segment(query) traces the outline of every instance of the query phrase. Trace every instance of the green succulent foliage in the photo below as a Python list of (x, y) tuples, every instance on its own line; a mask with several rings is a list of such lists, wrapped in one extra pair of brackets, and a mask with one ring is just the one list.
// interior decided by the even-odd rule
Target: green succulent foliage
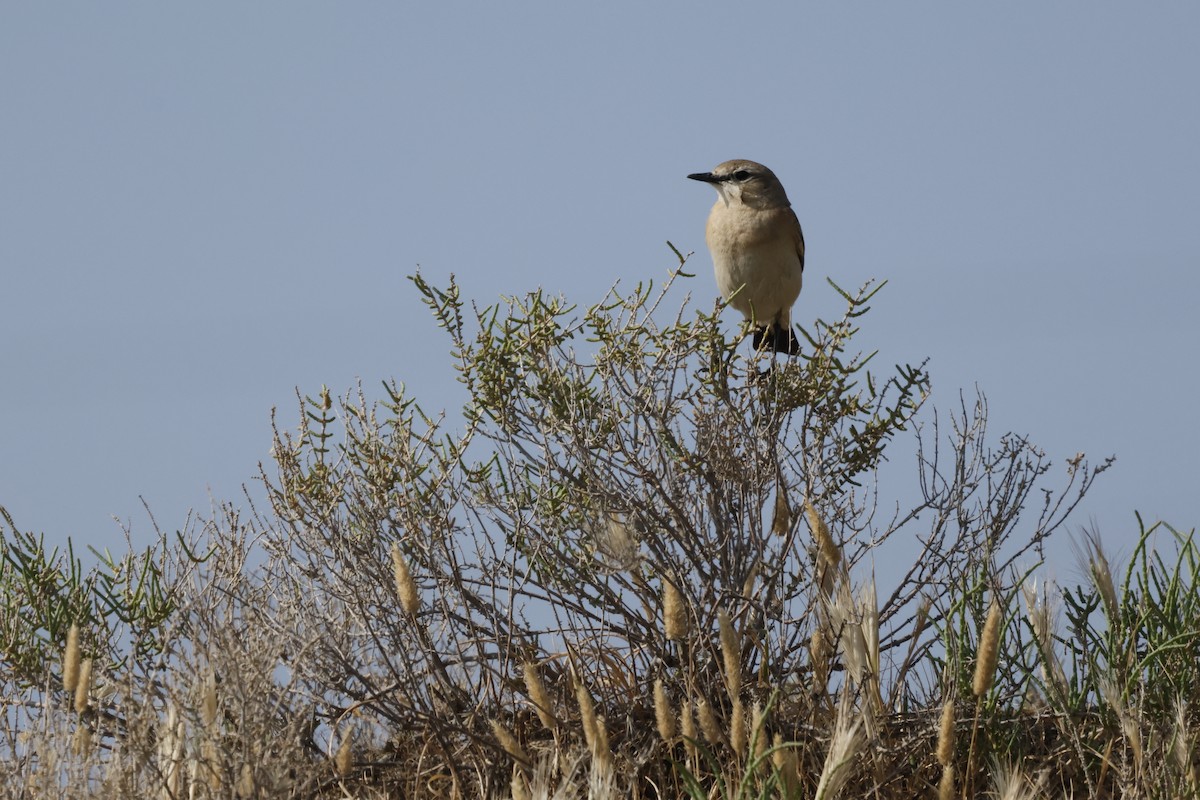
[[(1161, 522), (1147, 528), (1138, 516), (1139, 537), (1119, 586), (1099, 550), (1090, 547), (1085, 555), (1092, 573), (1092, 582), (1064, 592), (1065, 614), (1072, 637), (1067, 640), (1073, 698), (1080, 703), (1105, 695), (1105, 688), (1119, 692), (1121, 702), (1165, 718), (1181, 698), (1192, 708), (1200, 702), (1200, 554), (1193, 531), (1185, 533)], [(1164, 557), (1163, 549), (1155, 547), (1159, 532), (1166, 535), (1174, 546), (1174, 557)], [(1100, 686), (1100, 680), (1107, 680), (1112, 688)]]
[[(97, 565), (85, 570), (69, 539), (65, 550), (45, 547), (44, 536), (20, 530), (9, 513), (0, 506), (4, 526), (0, 531), (0, 639), (7, 670), (20, 682), (30, 686), (40, 682), (47, 666), (58, 663), (70, 625), (79, 624), (89, 655), (107, 660), (112, 669), (153, 655), (162, 650), (162, 626), (177, 610), (176, 598), (163, 568), (169, 541), (164, 534), (157, 545), (118, 558), (92, 550)], [(196, 564), (205, 558), (183, 549)]]
[[(844, 315), (833, 323), (819, 320), (804, 334), (810, 345), (799, 358), (777, 360), (742, 346), (739, 337), (727, 338), (720, 321), (721, 305), (699, 311), (685, 301), (676, 309), (665, 303), (672, 288), (692, 277), (681, 262), (660, 287), (646, 281), (625, 292), (619, 285), (586, 310), (539, 290), (484, 308), (467, 307), (453, 278), (447, 287), (435, 287), (419, 275), (411, 278), (440, 325), (449, 333), (458, 371), (470, 395), (463, 414), (475, 433), (491, 442), (492, 453), (467, 467), (475, 494), (496, 509), (512, 544), (531, 551), (551, 545), (554, 558), (532, 558), (536, 568), (560, 572), (567, 561), (586, 571), (593, 562), (590, 531), (629, 510), (628, 491), (652, 474), (672, 484), (675, 494), (701, 491), (713, 478), (749, 487), (754, 470), (764, 468), (762, 442), (774, 442), (813, 496), (843, 492), (878, 465), (888, 441), (907, 427), (930, 389), (924, 366), (899, 365), (882, 380), (867, 369), (873, 355), (851, 350), (859, 322), (882, 285), (868, 285), (853, 294), (829, 283), (847, 304)], [(745, 435), (727, 436), (732, 419)], [(527, 537), (536, 530), (537, 548)]]

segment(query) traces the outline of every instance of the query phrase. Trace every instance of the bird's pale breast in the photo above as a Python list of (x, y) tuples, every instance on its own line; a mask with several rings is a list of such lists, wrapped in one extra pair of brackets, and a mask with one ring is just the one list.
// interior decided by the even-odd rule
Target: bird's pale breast
[(727, 299), (736, 292), (729, 304), (755, 322), (777, 321), (790, 325), (790, 309), (800, 293), (802, 278), (802, 264), (797, 248), (798, 223), (791, 208), (753, 209), (740, 204), (726, 205), (719, 200), (710, 214), (706, 231), (706, 240), (713, 257), (716, 281), (723, 297)]

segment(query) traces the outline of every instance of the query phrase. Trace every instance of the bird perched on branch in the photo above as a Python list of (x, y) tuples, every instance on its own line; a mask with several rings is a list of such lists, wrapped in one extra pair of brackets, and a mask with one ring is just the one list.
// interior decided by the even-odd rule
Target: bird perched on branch
[(706, 229), (706, 241), (713, 258), (717, 285), (722, 296), (753, 325), (753, 345), (756, 350), (769, 347), (775, 351), (794, 355), (799, 352), (799, 343), (791, 327), (791, 309), (801, 290), (805, 248), (802, 230), (781, 183), (772, 171), (761, 164), (747, 160), (731, 160), (720, 164), (710, 172), (689, 174), (688, 178), (712, 184), (720, 196), (709, 214)]

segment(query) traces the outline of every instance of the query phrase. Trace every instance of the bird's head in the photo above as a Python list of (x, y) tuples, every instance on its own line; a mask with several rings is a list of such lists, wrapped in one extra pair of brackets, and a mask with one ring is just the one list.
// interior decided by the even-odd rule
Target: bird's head
[(742, 159), (736, 159), (721, 163), (710, 172), (689, 174), (688, 178), (708, 183), (714, 186), (723, 201), (727, 206), (741, 203), (754, 208), (785, 207), (791, 205), (781, 182), (770, 169), (756, 162)]

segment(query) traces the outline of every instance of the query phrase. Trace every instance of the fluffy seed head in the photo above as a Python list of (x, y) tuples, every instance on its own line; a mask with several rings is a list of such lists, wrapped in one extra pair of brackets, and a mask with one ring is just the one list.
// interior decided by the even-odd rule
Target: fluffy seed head
[(772, 525), (772, 533), (778, 536), (785, 536), (791, 528), (792, 513), (788, 503), (786, 489), (781, 482), (777, 485), (774, 514)]
[(504, 750), (515, 760), (524, 764), (530, 764), (531, 762), (527, 754), (515, 737), (507, 728), (498, 721), (493, 719), (490, 723), (493, 734)]
[(691, 701), (685, 699), (681, 705), (680, 714), (680, 731), (685, 743), (685, 748), (690, 756), (695, 756), (696, 752), (696, 743), (699, 738)]
[(994, 682), (1000, 634), (1001, 612), (999, 603), (993, 599), (981, 634), (973, 682), (973, 692), (976, 697), (981, 697), (989, 691)]
[(391, 554), (396, 592), (404, 611), (410, 615), (415, 615), (420, 607), (420, 598), (414, 581), (409, 570), (407, 563), (398, 544), (392, 544)]
[(810, 641), (810, 660), (813, 676), (813, 692), (824, 693), (827, 689), (830, 670), (832, 653), (828, 634), (823, 624), (819, 621), (813, 631)]
[(954, 773), (954, 769), (952, 765), (944, 765), (938, 789), (938, 800), (953, 800), (955, 794)]
[(548, 692), (534, 664), (528, 662), (523, 665), (523, 674), (528, 695), (533, 704), (538, 717), (544, 727), (551, 732), (555, 729), (557, 722), (552, 712), (553, 705)]
[(665, 636), (668, 641), (680, 641), (685, 637), (688, 629), (688, 620), (687, 607), (682, 595), (672, 582), (663, 579), (663, 609)]
[(728, 613), (723, 610), (718, 613), (719, 635), (723, 661), (724, 674), (727, 688), (731, 699), (736, 700), (740, 693), (741, 683), (741, 666), (740, 645)]
[(218, 700), (216, 690), (216, 683), (214, 674), (210, 672), (205, 679), (202, 694), (200, 707), (201, 711), (201, 720), (205, 726), (212, 726), (217, 717), (218, 709)]
[(661, 678), (655, 680), (653, 690), (656, 721), (657, 727), (660, 737), (664, 743), (670, 746), (674, 740), (675, 730), (675, 720), (669, 700)]
[(756, 701), (752, 708), (750, 727), (750, 734), (752, 739), (755, 758), (761, 760), (768, 747), (768, 741), (765, 728), (765, 717), (763, 708), (761, 703)]
[(88, 755), (92, 748), (92, 733), (86, 725), (78, 725), (75, 730), (72, 736), (71, 747), (72, 754), (78, 757), (84, 757)]
[(89, 705), (89, 696), (90, 692), (93, 660), (90, 658), (82, 660), (80, 665), (77, 684), (75, 689), (74, 700), (74, 707), (77, 713), (81, 714), (85, 712)]
[(63, 655), (62, 668), (64, 690), (70, 695), (73, 695), (78, 685), (81, 657), (79, 642), (79, 629), (77, 624), (73, 623), (69, 628)]
[(335, 756), (334, 762), (335, 772), (340, 776), (344, 776), (349, 773), (353, 765), (353, 758), (351, 737), (348, 734), (342, 741)]
[(214, 737), (206, 737), (201, 744), (201, 760), (204, 770), (203, 775), (204, 781), (214, 795), (219, 794), (223, 782), (222, 753)]
[(786, 765), (787, 755), (787, 749), (783, 747), (784, 741), (782, 734), (776, 731), (773, 738), (772, 762), (776, 768), (782, 771)]
[(585, 685), (581, 682), (576, 683), (576, 697), (581, 716), (581, 720), (586, 742), (590, 750), (594, 753), (597, 749), (599, 736), (598, 729), (598, 720), (593, 700)]
[(804, 504), (804, 510), (819, 551), (821, 558), (828, 567), (832, 569), (838, 566), (841, 560), (841, 550), (834, 541), (827, 526), (810, 500), (805, 497)]
[(248, 800), (254, 796), (256, 788), (252, 766), (245, 762), (241, 767), (238, 780), (235, 787), (235, 791), (238, 797)]
[(700, 728), (708, 744), (717, 745), (723, 742), (723, 736), (712, 707), (707, 701), (702, 699), (697, 702), (697, 715), (699, 719)]
[(852, 721), (850, 717), (857, 717), (850, 704), (849, 692), (843, 694), (834, 728), (834, 732), (814, 796), (818, 798), (837, 798), (852, 774), (856, 758), (867, 738), (863, 726), (863, 720), (859, 717)]
[(510, 786), (511, 796), (512, 800), (531, 800), (531, 797), (528, 784), (525, 777), (524, 772), (520, 765), (514, 764)]
[(1041, 664), (1041, 674), (1046, 685), (1060, 697), (1065, 696), (1068, 690), (1065, 674), (1054, 650), (1054, 606), (1045, 598), (1040, 598), (1035, 581), (1022, 584), (1021, 588), (1026, 608), (1026, 616), (1036, 638)]
[(954, 752), (955, 738), (955, 711), (953, 698), (948, 698), (944, 704), (940, 719), (936, 753), (938, 763), (944, 767), (951, 764)]
[(777, 732), (773, 739), (772, 762), (779, 773), (783, 784), (785, 797), (791, 797), (796, 795), (799, 782), (799, 763), (795, 748), (784, 746), (785, 742), (782, 734)]
[(729, 740), (732, 749), (739, 758), (744, 758), (748, 745), (748, 736), (744, 706), (740, 698), (734, 697), (730, 720)]
[(605, 720), (603, 716), (598, 716), (596, 722), (596, 741), (593, 751), (593, 757), (598, 764), (610, 764), (612, 755)]
[(1119, 618), (1119, 605), (1111, 568), (1100, 542), (1099, 535), (1092, 531), (1085, 537), (1084, 546), (1084, 552), (1087, 562), (1088, 571), (1104, 602), (1105, 611), (1111, 625)]

